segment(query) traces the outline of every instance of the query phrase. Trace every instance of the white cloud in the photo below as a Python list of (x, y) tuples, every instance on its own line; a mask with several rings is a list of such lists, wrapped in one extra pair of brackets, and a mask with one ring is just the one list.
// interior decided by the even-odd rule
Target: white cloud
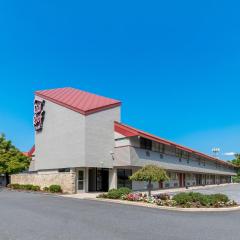
[(233, 156), (237, 153), (233, 152), (226, 152), (228, 153), (224, 153), (223, 155), (228, 156)]

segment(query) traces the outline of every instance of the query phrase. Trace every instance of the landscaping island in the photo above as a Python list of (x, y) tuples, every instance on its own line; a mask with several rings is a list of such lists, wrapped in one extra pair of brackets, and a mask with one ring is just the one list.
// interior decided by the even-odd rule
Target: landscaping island
[(117, 189), (113, 189), (106, 193), (98, 195), (97, 198), (111, 199), (115, 199), (134, 202), (139, 202), (157, 205), (160, 206), (183, 208), (226, 208), (235, 207), (239, 205), (234, 201), (229, 199), (227, 195), (221, 194), (222, 193), (208, 195), (199, 193), (191, 192), (185, 192), (176, 194), (172, 197), (168, 194), (156, 194), (151, 196), (147, 196), (147, 194), (143, 193), (133, 193), (130, 189), (126, 188), (121, 188)]

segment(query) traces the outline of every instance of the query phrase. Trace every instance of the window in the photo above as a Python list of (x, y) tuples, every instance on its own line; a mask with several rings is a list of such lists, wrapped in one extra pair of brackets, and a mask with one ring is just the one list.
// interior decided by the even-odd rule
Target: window
[(177, 180), (177, 173), (173, 172), (171, 174), (171, 180)]
[(159, 147), (159, 152), (161, 153), (165, 153), (165, 145), (164, 144), (160, 144)]
[(153, 141), (152, 144), (152, 150), (158, 152), (160, 151), (160, 144), (156, 142)]
[(70, 172), (70, 168), (61, 168), (63, 169), (58, 169), (58, 172)]
[(189, 153), (184, 151), (182, 151), (182, 157), (186, 159), (189, 159)]
[(182, 160), (183, 155), (183, 151), (182, 151), (178, 149), (176, 149), (175, 154), (176, 152), (176, 157), (180, 158), (179, 159), (179, 162), (183, 161)]
[(77, 180), (78, 184), (78, 190), (83, 190), (84, 188), (84, 171), (83, 170), (79, 170), (78, 173), (78, 182)]
[(117, 188), (126, 187), (130, 188), (131, 190), (132, 186), (132, 183), (130, 179), (129, 178), (132, 174), (132, 170), (130, 169), (118, 169), (117, 172)]
[(156, 142), (153, 141), (152, 144), (152, 150), (160, 153), (164, 153), (165, 151), (165, 145), (160, 143)]
[(152, 141), (148, 139), (142, 138), (141, 136), (140, 141), (140, 148), (150, 150), (152, 150)]

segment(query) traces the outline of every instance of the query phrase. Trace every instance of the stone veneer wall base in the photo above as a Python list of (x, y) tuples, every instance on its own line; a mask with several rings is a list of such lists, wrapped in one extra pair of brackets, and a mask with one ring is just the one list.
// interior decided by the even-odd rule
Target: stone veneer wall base
[(20, 174), (15, 174), (11, 175), (11, 183), (14, 184), (28, 184), (37, 185), (41, 187), (42, 190), (44, 187), (48, 187), (53, 184), (60, 185), (63, 191), (63, 193), (69, 193), (71, 194), (76, 193), (76, 174), (74, 173), (54, 173), (48, 174), (28, 173), (24, 173)]

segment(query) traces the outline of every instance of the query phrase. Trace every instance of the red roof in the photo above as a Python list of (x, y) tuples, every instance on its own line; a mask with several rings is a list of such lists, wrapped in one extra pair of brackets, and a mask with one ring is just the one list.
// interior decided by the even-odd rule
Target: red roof
[(236, 167), (232, 164), (207, 155), (203, 153), (197, 151), (180, 145), (170, 141), (164, 139), (145, 132), (129, 126), (118, 122), (115, 122), (115, 131), (127, 137), (139, 136), (145, 138), (170, 146), (172, 146), (178, 149), (191, 153), (203, 158), (217, 162), (221, 164), (223, 164)]
[(36, 95), (46, 100), (48, 100), (57, 104), (63, 106), (72, 110), (80, 113), (84, 115), (89, 115), (89, 114), (108, 109), (116, 107), (121, 105), (120, 101), (100, 96), (73, 88), (57, 88), (59, 89), (44, 90), (35, 92)]
[(27, 152), (22, 152), (23, 155), (28, 157), (32, 157), (34, 155), (35, 149), (35, 145), (33, 145), (31, 149)]

